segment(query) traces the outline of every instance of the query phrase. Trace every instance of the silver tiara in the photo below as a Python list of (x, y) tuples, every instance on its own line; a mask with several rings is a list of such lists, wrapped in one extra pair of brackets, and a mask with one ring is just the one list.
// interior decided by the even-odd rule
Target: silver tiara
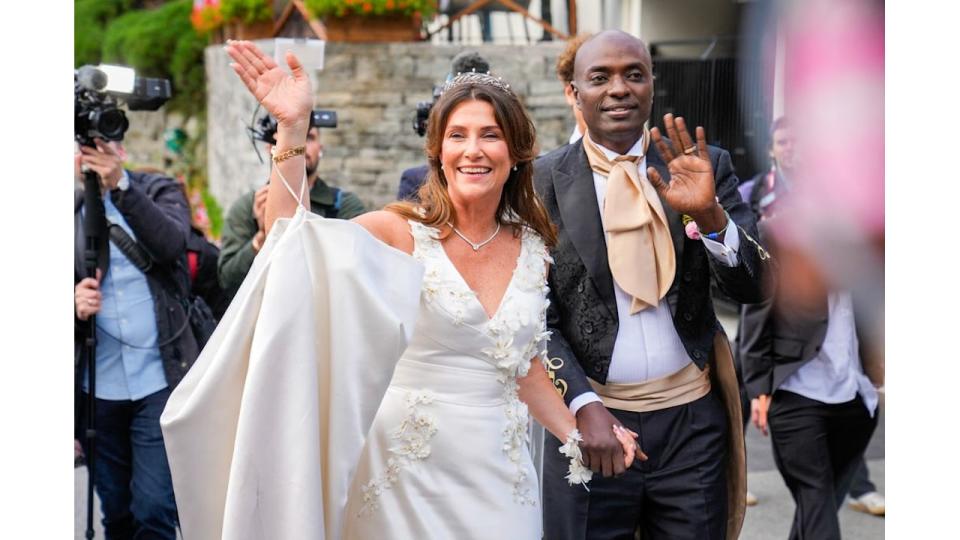
[(493, 76), (488, 72), (484, 73), (472, 71), (471, 72), (459, 73), (453, 78), (445, 82), (441, 90), (441, 94), (451, 89), (459, 86), (472, 84), (475, 85), (484, 85), (494, 87), (511, 95), (510, 85), (502, 80), (502, 78)]

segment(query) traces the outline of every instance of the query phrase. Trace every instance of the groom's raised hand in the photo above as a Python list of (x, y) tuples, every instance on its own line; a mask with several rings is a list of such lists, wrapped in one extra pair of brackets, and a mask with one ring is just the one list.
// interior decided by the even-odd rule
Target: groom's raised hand
[(647, 176), (653, 186), (673, 209), (679, 213), (691, 216), (702, 232), (707, 233), (721, 230), (727, 223), (726, 215), (716, 199), (714, 173), (710, 159), (703, 127), (696, 126), (696, 142), (692, 139), (683, 118), (668, 113), (664, 117), (664, 125), (670, 139), (669, 143), (663, 138), (659, 129), (655, 127), (651, 129), (651, 139), (667, 166), (670, 174), (670, 183), (665, 183), (655, 168), (648, 167)]

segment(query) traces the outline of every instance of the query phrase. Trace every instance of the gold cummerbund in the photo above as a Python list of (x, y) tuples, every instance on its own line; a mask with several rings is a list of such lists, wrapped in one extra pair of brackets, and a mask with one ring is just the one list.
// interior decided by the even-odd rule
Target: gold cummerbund
[(708, 394), (711, 388), (708, 364), (702, 371), (692, 362), (684, 368), (664, 377), (639, 383), (615, 383), (601, 384), (589, 378), (588, 379), (595, 392), (599, 395), (606, 407), (635, 412), (649, 412), (692, 402)]

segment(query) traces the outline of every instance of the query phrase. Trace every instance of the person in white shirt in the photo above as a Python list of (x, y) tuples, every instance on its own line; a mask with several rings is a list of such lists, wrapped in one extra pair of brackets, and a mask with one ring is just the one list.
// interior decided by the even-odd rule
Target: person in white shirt
[[(830, 291), (817, 298), (806, 298), (803, 307), (779, 293), (787, 286), (775, 275), (768, 283), (774, 291), (770, 298), (762, 303), (744, 306), (741, 314), (740, 347), (744, 381), (751, 403), (751, 415), (756, 428), (771, 435), (775, 462), (796, 503), (796, 512), (790, 534), (791, 539), (812, 538), (829, 540), (841, 538), (837, 515), (877, 423), (878, 393), (875, 387), (883, 384), (883, 369), (878, 357), (866, 347), (858, 330), (853, 297), (848, 291)], [(768, 206), (760, 215), (762, 239), (776, 256), (777, 250), (777, 221), (790, 218)], [(765, 196), (763, 189), (752, 198)]]

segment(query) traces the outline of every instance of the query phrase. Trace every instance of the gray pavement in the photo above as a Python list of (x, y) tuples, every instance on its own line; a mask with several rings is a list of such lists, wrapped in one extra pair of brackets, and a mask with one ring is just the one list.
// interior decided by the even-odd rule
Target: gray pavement
[[(787, 539), (794, 512), (795, 506), (788, 490), (774, 463), (769, 438), (764, 436), (751, 425), (748, 429), (747, 441), (748, 489), (759, 498), (759, 504), (747, 509), (741, 540)], [(884, 538), (884, 518), (871, 516), (851, 509), (845, 505), (840, 512), (841, 533), (844, 540), (875, 540)], [(884, 416), (881, 405), (879, 423), (865, 454), (871, 479), (880, 493), (885, 493)]]
[[(748, 425), (746, 435), (748, 489), (759, 498), (759, 505), (748, 507), (740, 540), (754, 540), (787, 539), (795, 508), (791, 495), (775, 466), (769, 437), (764, 437), (753, 425)], [(872, 516), (855, 511), (844, 505), (840, 512), (841, 535), (846, 540), (876, 540), (884, 538), (884, 518)], [(885, 397), (881, 394), (878, 425), (865, 453), (870, 479), (881, 493), (885, 493), (885, 454), (884, 450), (885, 430)], [(736, 336), (737, 320), (734, 315), (720, 313), (719, 318), (730, 338)]]

